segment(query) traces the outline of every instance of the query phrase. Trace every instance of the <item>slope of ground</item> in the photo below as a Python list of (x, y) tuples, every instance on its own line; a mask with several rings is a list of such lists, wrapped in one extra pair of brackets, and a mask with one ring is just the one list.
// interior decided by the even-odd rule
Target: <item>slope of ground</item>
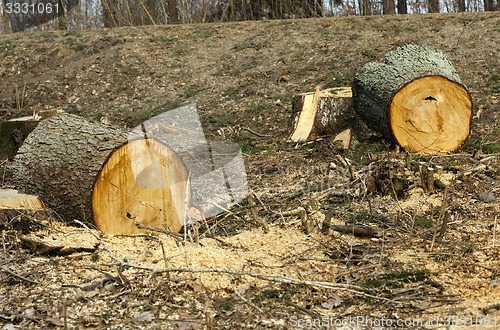
[[(110, 30), (49, 32), (0, 36), (0, 119), (7, 119), (53, 108), (118, 125), (135, 126), (150, 117), (191, 101), (197, 103), (207, 138), (238, 141), (244, 151), (250, 188), (257, 197), (256, 212), (269, 224), (270, 232), (265, 234), (246, 203), (210, 221), (211, 235), (201, 226), (199, 242), (189, 233), (187, 242), (161, 234), (132, 237), (103, 236), (93, 230), (66, 226), (55, 222), (41, 222), (24, 215), (1, 225), (3, 245), (0, 274), (0, 322), (8, 328), (108, 328), (113, 329), (218, 328), (286, 328), (338, 325), (343, 322), (365, 328), (380, 326), (386, 320), (411, 328), (465, 324), (478, 327), (500, 321), (499, 306), (498, 224), (500, 183), (500, 71), (500, 17), (498, 13), (453, 14), (334, 18), (179, 26), (124, 28)], [(380, 60), (387, 51), (409, 41), (443, 51), (450, 58), (473, 96), (475, 117), (470, 141), (455, 155), (436, 157), (405, 156), (379, 140), (355, 142), (352, 151), (336, 154), (325, 139), (298, 145), (286, 143), (291, 99), (295, 93), (350, 84), (355, 73), (365, 62)], [(436, 177), (449, 187), (431, 192), (424, 191), (416, 168), (422, 162), (443, 167)], [(324, 235), (319, 228), (329, 213), (335, 226), (351, 224), (375, 231), (369, 238), (335, 231)], [(395, 177), (405, 179), (402, 195), (390, 196)], [(2, 186), (10, 186), (9, 162), (2, 162)], [(304, 215), (314, 228), (309, 235), (303, 232)], [(46, 247), (57, 242), (62, 246), (85, 242), (80, 248)], [(372, 178), (378, 183), (378, 192), (367, 186)], [(242, 127), (266, 135), (260, 137)]]

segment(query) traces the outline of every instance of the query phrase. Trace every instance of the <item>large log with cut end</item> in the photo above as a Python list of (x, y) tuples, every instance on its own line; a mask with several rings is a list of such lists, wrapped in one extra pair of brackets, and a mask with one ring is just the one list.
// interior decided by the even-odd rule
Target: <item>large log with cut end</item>
[(62, 113), (53, 118), (42, 121), (27, 138), (15, 157), (14, 178), (18, 189), (37, 195), (64, 219), (70, 222), (76, 219), (90, 224), (94, 223), (99, 229), (112, 234), (132, 234), (140, 232), (135, 223), (162, 228), (165, 224), (171, 231), (179, 231), (184, 221), (184, 211), (190, 203), (186, 170), (181, 161), (165, 144), (138, 136), (132, 136), (126, 131), (90, 122), (78, 116)]
[(470, 95), (452, 64), (443, 53), (409, 43), (386, 54), (384, 63), (368, 63), (356, 74), (353, 85), (353, 106), (369, 127), (379, 132), (387, 139), (399, 143), (406, 151), (428, 154), (454, 151), (465, 142), (469, 135), (472, 115), (472, 103)]

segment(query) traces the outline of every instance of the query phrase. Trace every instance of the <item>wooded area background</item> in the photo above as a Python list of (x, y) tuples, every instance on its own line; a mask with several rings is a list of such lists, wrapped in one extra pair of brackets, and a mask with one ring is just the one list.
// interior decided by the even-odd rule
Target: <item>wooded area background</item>
[(500, 0), (0, 0), (0, 34), (13, 32), (60, 29), (64, 30), (79, 29), (91, 29), (106, 27), (173, 24), (180, 23), (198, 23), (224, 21), (303, 18), (331, 16), (434, 13), (445, 12), (463, 12), (496, 11), (500, 10)]

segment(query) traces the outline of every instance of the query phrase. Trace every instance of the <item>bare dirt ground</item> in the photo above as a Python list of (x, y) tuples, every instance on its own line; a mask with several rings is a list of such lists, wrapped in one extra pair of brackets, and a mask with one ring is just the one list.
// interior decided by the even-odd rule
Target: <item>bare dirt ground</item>
[[(500, 122), (500, 13), (454, 14), (335, 18), (156, 27), (124, 28), (110, 30), (49, 32), (0, 36), (0, 119), (14, 118), (40, 110), (57, 109), (131, 128), (148, 118), (185, 103), (196, 101), (208, 140), (228, 139), (239, 143), (245, 155), (249, 185), (256, 198), (258, 216), (270, 225), (268, 233), (257, 223), (247, 202), (209, 221), (212, 236), (201, 226), (199, 243), (191, 232), (186, 242), (159, 233), (133, 237), (103, 235), (96, 230), (67, 225), (52, 219), (42, 221), (22, 214), (0, 224), (2, 236), (0, 279), (0, 321), (4, 329), (145, 329), (324, 328), (347, 324), (347, 328), (407, 327), (412, 328), (500, 327), (500, 270), (499, 266)], [(325, 139), (299, 145), (286, 143), (293, 94), (313, 90), (320, 83), (324, 88), (349, 85), (356, 71), (367, 62), (380, 60), (387, 51), (409, 41), (442, 51), (449, 56), (473, 96), (475, 115), (471, 138), (456, 155), (419, 157), (398, 152), (382, 140), (354, 141), (352, 150), (337, 155)], [(419, 161), (441, 167), (436, 176), (447, 188), (424, 192), (417, 169)], [(369, 231), (365, 237), (337, 231), (321, 233), (321, 224), (330, 213), (333, 225), (352, 225)], [(1, 162), (1, 186), (12, 186), (10, 162)], [(393, 177), (404, 178), (403, 194), (391, 194)], [(303, 219), (310, 221), (311, 233), (304, 233)], [(270, 136), (256, 136), (242, 127)], [(375, 179), (375, 189), (368, 184)]]

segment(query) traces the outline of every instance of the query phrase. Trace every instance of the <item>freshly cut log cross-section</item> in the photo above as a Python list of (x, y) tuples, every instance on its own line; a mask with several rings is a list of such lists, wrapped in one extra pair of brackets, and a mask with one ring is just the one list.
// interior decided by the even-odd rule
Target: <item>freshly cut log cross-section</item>
[(390, 123), (394, 136), (399, 144), (409, 151), (423, 153), (443, 152), (452, 151), (461, 145), (468, 138), (470, 130), (471, 108), (471, 101), (464, 87), (441, 76), (430, 76), (414, 80), (399, 91), (392, 100), (390, 108)]
[(369, 127), (381, 133), (384, 137), (397, 143), (406, 150), (423, 154), (444, 153), (453, 151), (461, 146), (469, 136), (472, 116), (472, 103), (470, 95), (451, 63), (443, 53), (412, 44), (408, 44), (387, 53), (383, 63), (368, 63), (356, 74), (353, 85), (353, 106)]
[(188, 172), (180, 159), (170, 148), (159, 142), (149, 139), (141, 139), (127, 143), (114, 152), (112, 154), (97, 177), (92, 196), (92, 206), (95, 224), (102, 231), (108, 233), (123, 233), (132, 234), (140, 232), (135, 223), (162, 229), (164, 225), (171, 231), (178, 232), (182, 226), (185, 213), (189, 206), (189, 193)]

